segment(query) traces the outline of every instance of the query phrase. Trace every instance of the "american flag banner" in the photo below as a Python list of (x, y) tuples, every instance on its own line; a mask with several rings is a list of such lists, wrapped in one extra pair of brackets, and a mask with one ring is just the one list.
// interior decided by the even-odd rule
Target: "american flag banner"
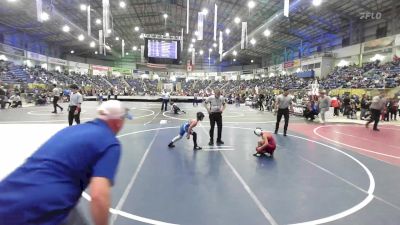
[(150, 68), (163, 69), (167, 69), (167, 65), (165, 64), (160, 64), (146, 63), (146, 66)]

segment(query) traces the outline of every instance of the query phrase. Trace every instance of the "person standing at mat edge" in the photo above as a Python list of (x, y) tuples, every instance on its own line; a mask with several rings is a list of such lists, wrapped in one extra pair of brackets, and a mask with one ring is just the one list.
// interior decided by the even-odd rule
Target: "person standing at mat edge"
[(167, 107), (169, 100), (170, 97), (170, 93), (168, 91), (164, 89), (162, 93), (162, 104), (161, 111), (167, 111)]
[(55, 111), (51, 112), (57, 114), (57, 107), (60, 108), (60, 109), (62, 113), (63, 109), (58, 103), (59, 99), (61, 95), (61, 91), (60, 90), (55, 83), (54, 85), (53, 83), (53, 87), (54, 87), (52, 91), (53, 97), (53, 104), (54, 110)]
[(82, 95), (77, 91), (79, 91), (79, 87), (76, 85), (74, 84), (70, 86), (72, 92), (70, 96), (69, 108), (69, 112), (68, 117), (69, 126), (72, 126), (73, 122), (74, 119), (76, 123), (76, 124), (80, 124), (80, 120), (81, 106), (83, 99)]
[(277, 134), (279, 129), (279, 124), (283, 114), (285, 122), (284, 127), (284, 136), (287, 136), (287, 132), (289, 120), (289, 108), (290, 106), (290, 111), (293, 112), (293, 107), (292, 105), (293, 97), (289, 95), (289, 90), (285, 88), (283, 94), (280, 95), (276, 97), (275, 111), (277, 112), (277, 120), (275, 130), (275, 132), (273, 133)]
[(329, 96), (326, 95), (326, 91), (322, 90), (320, 91), (320, 95), (318, 99), (318, 106), (321, 116), (321, 120), (322, 124), (325, 124), (325, 113), (329, 111), (329, 108), (331, 104), (331, 100)]
[(54, 225), (58, 224), (81, 225), (90, 223), (78, 221), (76, 207), (83, 191), (88, 187), (91, 197), (90, 208), (93, 224), (98, 225), (108, 225), (109, 211), (111, 203), (111, 191), (118, 165), (121, 152), (121, 145), (116, 136), (123, 126), (126, 118), (131, 119), (131, 116), (121, 102), (114, 100), (110, 100), (102, 104), (98, 109), (97, 119), (83, 124), (62, 129), (49, 139), (20, 166), (0, 182), (0, 225)]
[(379, 129), (377, 128), (379, 121), (379, 120), (381, 113), (384, 109), (386, 104), (385, 93), (381, 91), (380, 95), (373, 97), (372, 101), (370, 106), (371, 116), (370, 120), (365, 124), (366, 128), (368, 128), (369, 124), (372, 122), (374, 122), (373, 130), (375, 131), (379, 131)]
[(207, 110), (209, 114), (210, 124), (210, 132), (209, 130), (210, 140), (209, 145), (213, 145), (214, 143), (214, 131), (215, 123), (217, 123), (218, 132), (217, 141), (217, 145), (221, 145), (225, 143), (221, 140), (222, 130), (222, 114), (226, 107), (225, 99), (222, 95), (221, 97), (221, 92), (218, 88), (214, 90), (214, 95), (211, 96), (207, 98), (204, 102), (204, 106)]

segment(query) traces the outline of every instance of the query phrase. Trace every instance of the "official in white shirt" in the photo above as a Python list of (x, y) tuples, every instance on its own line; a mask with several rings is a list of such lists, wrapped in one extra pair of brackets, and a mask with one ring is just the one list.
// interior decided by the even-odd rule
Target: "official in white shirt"
[(225, 143), (221, 140), (222, 132), (222, 114), (223, 112), (226, 108), (225, 98), (221, 95), (221, 91), (218, 89), (216, 89), (213, 96), (208, 97), (204, 103), (204, 106), (207, 110), (209, 114), (210, 124), (211, 127), (209, 132), (210, 138), (209, 146), (210, 144), (210, 146), (214, 144), (214, 131), (215, 123), (217, 123), (218, 133), (217, 139), (217, 143), (218, 145), (222, 145)]
[(164, 89), (162, 93), (162, 104), (161, 111), (167, 111), (167, 106), (169, 101), (170, 95), (171, 94)]
[(53, 88), (54, 87), (52, 91), (53, 97), (53, 103), (54, 111), (51, 113), (57, 113), (57, 107), (60, 108), (60, 109), (62, 113), (63, 109), (58, 103), (60, 96), (61, 91), (59, 90), (61, 89), (57, 88), (57, 85), (55, 84), (53, 84)]
[(73, 122), (74, 119), (76, 123), (76, 124), (80, 124), (80, 120), (81, 106), (83, 99), (82, 95), (77, 91), (79, 91), (79, 87), (76, 85), (74, 84), (70, 86), (70, 88), (72, 92), (70, 96), (69, 108), (69, 112), (68, 117), (69, 126), (72, 126)]

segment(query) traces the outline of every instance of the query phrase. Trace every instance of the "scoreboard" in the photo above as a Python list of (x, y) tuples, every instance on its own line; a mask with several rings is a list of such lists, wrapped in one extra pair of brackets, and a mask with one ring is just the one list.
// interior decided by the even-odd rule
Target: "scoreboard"
[(178, 58), (178, 41), (168, 40), (164, 40), (148, 39), (147, 42), (147, 57), (153, 58), (157, 58), (170, 59), (177, 60)]

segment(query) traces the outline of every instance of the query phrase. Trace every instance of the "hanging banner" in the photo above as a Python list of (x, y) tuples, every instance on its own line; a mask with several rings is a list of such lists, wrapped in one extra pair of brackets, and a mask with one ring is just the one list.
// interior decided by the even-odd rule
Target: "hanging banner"
[(90, 4), (87, 8), (87, 24), (88, 36), (91, 36), (91, 9)]
[(131, 75), (132, 73), (132, 69), (128, 68), (116, 67), (112, 67), (112, 74), (115, 75)]
[(145, 49), (145, 46), (143, 45), (141, 45), (141, 63), (144, 63), (145, 61), (144, 53)]
[(189, 21), (190, 9), (189, 0), (187, 0), (187, 18), (185, 19), (187, 19), (186, 23), (187, 21), (186, 28), (186, 34), (189, 34)]
[(247, 35), (247, 22), (242, 22), (242, 26), (241, 41), (241, 49), (243, 49), (247, 48), (247, 42), (248, 44)]
[(218, 7), (216, 3), (215, 5), (215, 10), (214, 15), (215, 13), (214, 18), (214, 35), (213, 40), (216, 41), (217, 39), (217, 15)]
[(65, 66), (67, 66), (67, 61), (65, 60), (60, 59), (51, 57), (48, 57), (48, 63), (51, 64), (55, 64)]
[(23, 56), (21, 57), (25, 56), (24, 50), (12, 47), (4, 44), (0, 44), (0, 52), (2, 52), (17, 56)]
[(27, 57), (28, 59), (32, 59), (37, 61), (46, 62), (47, 60), (47, 56), (32, 52), (27, 51), (26, 54), (27, 52)]
[(103, 54), (104, 45), (103, 44), (103, 30), (99, 30), (99, 54)]
[(109, 37), (110, 35), (111, 34), (107, 31), (110, 29), (110, 7), (109, 0), (102, 0), (103, 12), (103, 25), (104, 37)]
[(289, 17), (289, 8), (290, 4), (289, 0), (284, 0), (284, 15), (285, 17)]
[(181, 41), (180, 39), (181, 52), (183, 51), (183, 27), (181, 30)]
[(125, 43), (123, 38), (122, 40), (122, 57), (125, 57), (125, 48), (124, 50), (125, 47)]
[(193, 48), (191, 54), (192, 52), (192, 58), (191, 56), (192, 60), (192, 65), (195, 65), (195, 48)]
[(197, 33), (198, 31), (197, 40), (203, 40), (203, 36), (204, 20), (204, 14), (202, 12), (198, 12), (198, 26)]
[(223, 33), (221, 30), (219, 33), (219, 48), (220, 62), (222, 61), (223, 55)]
[(38, 22), (43, 22), (42, 17), (42, 0), (36, 0), (37, 17), (37, 19)]

